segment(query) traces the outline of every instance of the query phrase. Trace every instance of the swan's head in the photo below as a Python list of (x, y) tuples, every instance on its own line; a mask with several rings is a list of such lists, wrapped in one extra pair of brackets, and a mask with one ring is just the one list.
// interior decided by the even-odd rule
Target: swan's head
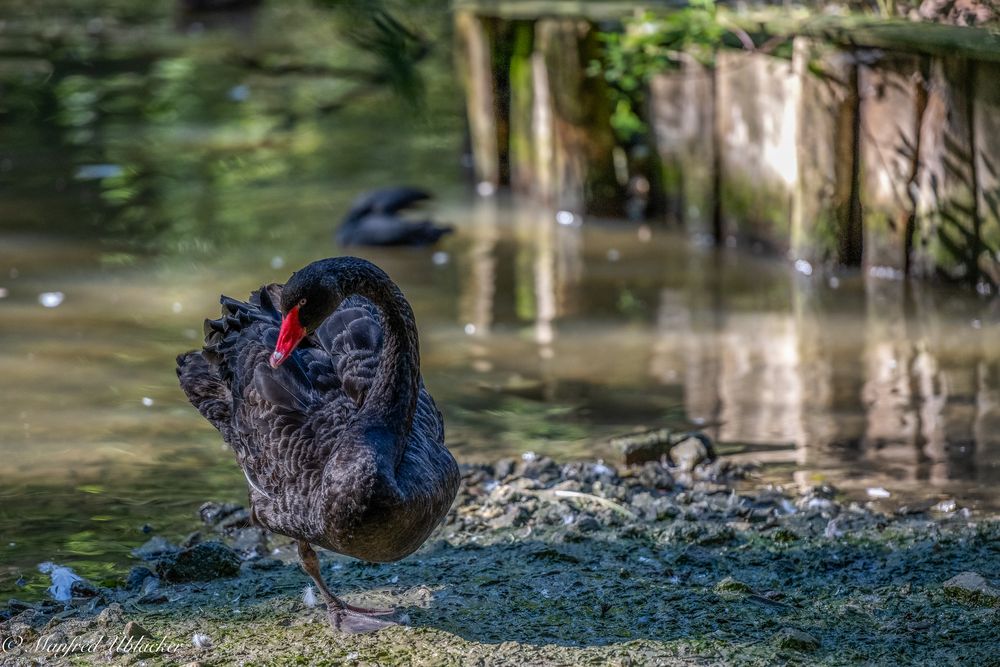
[(320, 326), (336, 309), (342, 299), (339, 288), (331, 284), (330, 276), (325, 274), (314, 263), (293, 274), (283, 288), (280, 307), (283, 317), (276, 347), (270, 358), (270, 364), (274, 369), (284, 363), (304, 337)]

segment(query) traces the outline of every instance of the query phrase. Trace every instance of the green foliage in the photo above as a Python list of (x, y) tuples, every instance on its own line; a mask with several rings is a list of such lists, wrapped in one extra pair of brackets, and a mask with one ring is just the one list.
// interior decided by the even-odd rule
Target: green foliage
[(587, 71), (591, 76), (603, 76), (612, 91), (614, 109), (611, 122), (620, 139), (628, 141), (647, 130), (638, 110), (643, 108), (645, 101), (645, 90), (650, 78), (658, 72), (679, 68), (686, 57), (705, 64), (712, 64), (716, 50), (727, 32), (719, 20), (714, 0), (693, 0), (686, 9), (663, 14), (649, 12), (626, 21), (624, 32), (603, 32), (599, 36), (603, 44), (603, 60), (594, 60)]

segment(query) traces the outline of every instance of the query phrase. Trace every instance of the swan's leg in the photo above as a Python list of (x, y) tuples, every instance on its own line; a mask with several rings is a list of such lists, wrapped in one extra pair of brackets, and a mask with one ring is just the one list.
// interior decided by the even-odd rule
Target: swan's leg
[(314, 581), (328, 607), (340, 609), (345, 609), (348, 605), (344, 601), (332, 594), (322, 577), (319, 565), (318, 556), (310, 545), (304, 541), (298, 541), (297, 545), (299, 558), (303, 569)]
[(331, 623), (339, 630), (356, 633), (372, 632), (398, 623), (379, 617), (392, 614), (395, 610), (387, 609), (369, 609), (353, 606), (336, 596), (330, 591), (321, 575), (318, 558), (312, 547), (307, 542), (299, 540), (297, 544), (300, 561), (304, 571), (312, 578), (320, 592), (326, 604)]

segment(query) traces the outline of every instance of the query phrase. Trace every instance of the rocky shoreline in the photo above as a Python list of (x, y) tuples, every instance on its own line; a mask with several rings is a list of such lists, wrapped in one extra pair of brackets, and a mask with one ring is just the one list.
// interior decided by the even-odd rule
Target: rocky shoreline
[(419, 664), (946, 664), (993, 660), (1000, 649), (1000, 589), (990, 582), (1000, 576), (1000, 522), (995, 516), (980, 516), (947, 501), (890, 508), (883, 503), (847, 503), (834, 488), (784, 489), (745, 481), (746, 470), (724, 460), (615, 466), (599, 462), (558, 463), (528, 455), (487, 465), (464, 465), (460, 495), (446, 521), (419, 552), (399, 563), (375, 565), (324, 553), (323, 570), (332, 587), (352, 602), (400, 609), (406, 624), (371, 635), (340, 635), (329, 627), (288, 540), (250, 525), (248, 511), (236, 505), (205, 503), (191, 534), (177, 544), (156, 536), (132, 552), (139, 563), (118, 589), (102, 589), (82, 581), (69, 581), (69, 602), (12, 602), (0, 612), (1, 664), (60, 664)]

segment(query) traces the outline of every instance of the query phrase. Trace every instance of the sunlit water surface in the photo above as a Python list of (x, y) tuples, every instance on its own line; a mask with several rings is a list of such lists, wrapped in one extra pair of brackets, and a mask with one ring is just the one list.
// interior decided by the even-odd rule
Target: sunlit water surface
[[(884, 487), (898, 503), (912, 497), (955, 498), (963, 507), (1000, 508), (1000, 312), (995, 301), (892, 281), (863, 281), (859, 275), (804, 276), (782, 261), (728, 251), (717, 254), (659, 226), (561, 218), (541, 208), (468, 196), (461, 169), (462, 109), (446, 51), (426, 65), (428, 99), (421, 114), (378, 90), (331, 115), (310, 115), (310, 101), (330, 94), (330, 82), (271, 80), (219, 62), (232, 37), (179, 36), (167, 15), (149, 21), (168, 38), (167, 52), (123, 65), (117, 52), (66, 76), (40, 63), (7, 65), (6, 124), (0, 124), (0, 407), (0, 593), (32, 598), (46, 585), (34, 567), (44, 559), (69, 564), (98, 582), (111, 582), (129, 566), (128, 551), (148, 538), (142, 527), (176, 539), (191, 528), (198, 505), (206, 499), (245, 500), (245, 482), (219, 437), (184, 399), (174, 376), (174, 356), (199, 344), (203, 318), (217, 314), (220, 292), (239, 297), (317, 258), (337, 254), (330, 232), (355, 193), (369, 187), (400, 182), (424, 185), (440, 194), (430, 212), (458, 229), (436, 248), (363, 251), (396, 279), (414, 306), (420, 331), (423, 374), (445, 416), (449, 445), (462, 462), (534, 452), (558, 458), (615, 457), (608, 438), (653, 427), (704, 428), (730, 457), (764, 463), (760, 477), (782, 483), (830, 483), (863, 500), (867, 487)], [(298, 3), (270, 20), (316, 24)]]
[[(1000, 341), (997, 317), (975, 301), (929, 290), (913, 296), (898, 282), (861, 285), (857, 278), (842, 277), (836, 289), (826, 279), (803, 277), (782, 263), (695, 248), (680, 236), (653, 231), (651, 239), (623, 222), (559, 226), (546, 213), (517, 211), (490, 202), (440, 206), (441, 216), (461, 223), (458, 233), (437, 249), (366, 252), (403, 286), (419, 320), (424, 375), (446, 418), (449, 444), (460, 460), (477, 461), (532, 451), (561, 459), (614, 456), (608, 438), (646, 428), (704, 426), (729, 453), (770, 464), (760, 474), (780, 482), (829, 482), (863, 496), (868, 486), (882, 486), (902, 499), (915, 494), (956, 498), (964, 505), (997, 507), (996, 484), (1000, 479)], [(202, 319), (217, 312), (217, 294), (243, 295), (263, 282), (286, 278), (291, 268), (336, 251), (322, 232), (276, 244), (227, 248), (210, 261), (149, 257), (127, 267), (102, 266), (100, 249), (48, 239), (6, 238), (0, 258), (7, 295), (0, 303), (0, 329), (2, 494), (0, 512), (5, 590), (43, 558), (70, 562), (97, 579), (126, 564), (122, 555), (144, 540), (141, 525), (175, 536), (188, 527), (201, 500), (244, 498), (245, 482), (216, 434), (186, 402), (175, 381), (173, 357), (198, 343)], [(65, 295), (59, 307), (43, 307), (38, 295), (57, 290)]]

